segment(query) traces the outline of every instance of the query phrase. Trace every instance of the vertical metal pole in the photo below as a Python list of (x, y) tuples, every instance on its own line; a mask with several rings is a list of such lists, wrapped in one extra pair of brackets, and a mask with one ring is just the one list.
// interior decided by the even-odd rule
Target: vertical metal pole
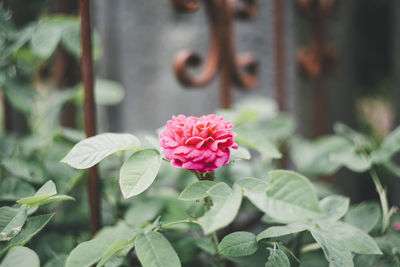
[(313, 27), (312, 34), (312, 46), (316, 53), (319, 64), (321, 69), (319, 73), (314, 80), (314, 97), (313, 101), (314, 103), (313, 107), (314, 119), (314, 133), (316, 137), (321, 136), (326, 133), (326, 112), (327, 108), (325, 103), (326, 103), (325, 91), (324, 84), (324, 73), (323, 69), (324, 63), (324, 43), (325, 33), (324, 35), (325, 27), (325, 21), (323, 17), (319, 19), (312, 19), (312, 26)]
[[(90, 0), (80, 0), (81, 35), (82, 49), (82, 55), (81, 62), (82, 74), (84, 85), (84, 107), (85, 127), (86, 137), (94, 136), (96, 133), (96, 109), (94, 99), (93, 68), (92, 47), (90, 13)], [(90, 224), (91, 234), (94, 235), (99, 230), (100, 226), (99, 184), (97, 168), (98, 167), (94, 166), (88, 170), (88, 185), (90, 209)]]
[(286, 79), (285, 70), (285, 38), (284, 34), (285, 24), (284, 12), (285, 8), (285, 0), (274, 0), (273, 4), (274, 20), (274, 50), (275, 72), (275, 79), (276, 97), (278, 105), (280, 111), (284, 111), (287, 109), (286, 98), (286, 92), (285, 77)]
[(220, 108), (227, 109), (231, 107), (231, 101), (232, 74), (232, 70), (234, 62), (232, 62), (231, 56), (234, 55), (233, 50), (232, 28), (232, 24), (233, 16), (230, 4), (227, 2), (230, 0), (221, 0), (218, 8), (220, 12), (218, 27), (219, 26), (221, 42), (220, 40), (221, 49), (221, 72), (220, 95)]

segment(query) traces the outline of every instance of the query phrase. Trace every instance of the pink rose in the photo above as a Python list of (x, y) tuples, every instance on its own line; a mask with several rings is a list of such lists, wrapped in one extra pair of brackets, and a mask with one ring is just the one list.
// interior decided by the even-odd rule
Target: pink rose
[(171, 165), (190, 170), (197, 170), (201, 172), (212, 171), (227, 164), (230, 157), (230, 148), (238, 149), (238, 147), (234, 140), (236, 133), (232, 132), (233, 125), (231, 121), (224, 121), (223, 117), (211, 114), (199, 118), (191, 116), (187, 117), (184, 115), (173, 116), (167, 123), (165, 129), (159, 135), (160, 144), (164, 149), (164, 154), (167, 159), (171, 160)]
[(394, 230), (399, 231), (400, 231), (400, 222), (395, 222), (393, 225)]

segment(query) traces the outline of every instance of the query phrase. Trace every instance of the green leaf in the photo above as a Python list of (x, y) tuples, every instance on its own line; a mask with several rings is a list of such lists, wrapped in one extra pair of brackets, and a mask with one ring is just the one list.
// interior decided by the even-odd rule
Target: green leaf
[(33, 183), (37, 183), (42, 184), (45, 180), (45, 173), (42, 166), (38, 163), (34, 161), (22, 159), (14, 158), (4, 158), (1, 163), (7, 171), (18, 177), (20, 177), (28, 181)]
[(268, 228), (262, 232), (257, 235), (257, 241), (268, 238), (277, 237), (286, 235), (301, 232), (307, 230), (308, 226), (306, 224), (298, 223), (294, 223), (283, 226), (273, 226)]
[(328, 136), (320, 138), (313, 142), (308, 141), (301, 138), (292, 138), (290, 146), (290, 156), (298, 170), (302, 173), (313, 175), (328, 175), (337, 171), (340, 167), (341, 163), (332, 161), (329, 156), (333, 153), (340, 153), (354, 147), (351, 141), (341, 136)]
[(18, 200), (17, 203), (26, 205), (27, 206), (33, 206), (39, 202), (57, 194), (56, 187), (56, 186), (52, 180), (48, 180), (34, 195), (35, 196), (23, 198)]
[(69, 23), (64, 23), (64, 26), (62, 31), (61, 42), (62, 46), (70, 53), (77, 58), (81, 58), (81, 42), (80, 29), (80, 25), (79, 21), (76, 17), (75, 19), (68, 22)]
[(58, 27), (45, 22), (38, 25), (32, 36), (31, 43), (32, 50), (39, 56), (46, 59), (54, 52), (61, 38), (61, 29)]
[(6, 251), (15, 246), (22, 246), (26, 243), (44, 227), (50, 220), (54, 215), (54, 212), (53, 214), (49, 214), (31, 217), (32, 218), (28, 218), (25, 224), (20, 233), (7, 243), (0, 243), (0, 256), (4, 254)]
[(230, 257), (238, 257), (250, 255), (256, 252), (258, 248), (258, 245), (256, 240), (256, 236), (251, 232), (239, 231), (240, 232), (235, 232), (228, 235), (223, 238), (218, 247), (219, 252), (224, 255)]
[(380, 163), (383, 167), (393, 175), (400, 177), (400, 166), (395, 163), (392, 161), (387, 161)]
[[(157, 217), (160, 213), (164, 206), (164, 201), (159, 199), (153, 198), (149, 198), (144, 201), (138, 202), (133, 203), (129, 208), (125, 214), (124, 219), (128, 224), (139, 227), (143, 223), (151, 221)], [(140, 214), (140, 216), (137, 215)]]
[(133, 247), (133, 241), (122, 238), (114, 241), (108, 249), (104, 253), (102, 256), (102, 258), (98, 264), (97, 263), (96, 267), (101, 267), (114, 258), (119, 255), (120, 252), (125, 249)]
[(265, 210), (268, 215), (280, 222), (284, 222), (288, 223), (320, 216), (323, 214), (318, 202), (318, 199), (314, 188), (309, 180), (305, 177), (292, 171), (278, 170), (269, 172), (269, 176), (270, 178), (268, 187), (266, 193), (268, 201), (266, 203)]
[(315, 227), (311, 229), (311, 233), (314, 238), (322, 248), (325, 256), (329, 263), (330, 263), (329, 267), (352, 267), (354, 266), (351, 252), (346, 247), (343, 241), (337, 238), (335, 234), (329, 231), (319, 228)]
[(343, 149), (342, 151), (334, 153), (331, 153), (329, 159), (334, 162), (336, 162), (342, 165), (355, 172), (363, 172), (371, 168), (371, 161), (364, 155), (358, 152), (357, 153), (356, 147), (350, 147), (347, 149)]
[(183, 192), (179, 195), (179, 199), (182, 200), (189, 201), (200, 200), (206, 197), (207, 195), (207, 191), (216, 184), (216, 182), (210, 181), (199, 181), (190, 185), (182, 191)]
[(31, 207), (36, 206), (40, 206), (51, 203), (60, 201), (71, 200), (76, 200), (72, 197), (67, 195), (56, 195), (51, 197), (50, 197), (46, 199), (39, 201), (38, 202), (31, 205)]
[(239, 180), (234, 184), (236, 185), (243, 189), (244, 193), (245, 196), (259, 209), (264, 212), (267, 212), (268, 203), (267, 195), (266, 197), (266, 192), (268, 185), (266, 182), (260, 179), (254, 178), (244, 178)]
[(338, 220), (344, 216), (348, 210), (350, 201), (349, 198), (337, 195), (332, 195), (327, 197), (326, 197), (320, 201), (320, 205), (322, 209), (326, 214), (322, 219), (332, 220), (334, 221)]
[(137, 195), (141, 193), (151, 186), (157, 174), (161, 164), (161, 155), (157, 150), (153, 149), (143, 149), (145, 150), (138, 151), (132, 154), (129, 158), (123, 165), (121, 168), (119, 182), (122, 193), (125, 198), (129, 198), (133, 196)]
[(9, 101), (13, 107), (27, 115), (31, 114), (32, 110), (32, 101), (36, 96), (34, 89), (19, 81), (12, 79), (7, 79), (2, 89), (5, 96)]
[(253, 110), (246, 109), (239, 111), (238, 114), (232, 123), (236, 126), (241, 124), (244, 123), (257, 121), (257, 120), (259, 116), (257, 112)]
[(356, 144), (356, 146), (361, 147), (365, 150), (369, 151), (375, 148), (376, 144), (373, 138), (355, 130), (342, 123), (338, 122), (339, 123), (335, 123), (333, 128), (335, 133), (339, 135), (343, 136), (347, 138)]
[(20, 209), (16, 209), (8, 207), (0, 207), (0, 241), (8, 241), (10, 240), (18, 234), (19, 234), (26, 220), (27, 216), (27, 212), (25, 208), (21, 207)]
[(39, 258), (36, 253), (32, 250), (26, 247), (18, 246), (11, 248), (7, 254), (4, 258), (0, 265), (5, 267), (9, 266), (16, 267), (40, 267), (40, 262)]
[(231, 162), (239, 160), (250, 160), (251, 156), (250, 152), (245, 148), (243, 147), (238, 147), (238, 149), (232, 149), (231, 151), (230, 162)]
[(65, 267), (80, 267), (91, 266), (102, 258), (103, 254), (108, 250), (115, 239), (114, 237), (98, 237), (100, 238), (95, 238), (91, 240), (81, 243), (71, 251), (66, 261)]
[(233, 221), (237, 214), (241, 205), (242, 195), (241, 189), (237, 186), (233, 186), (233, 191), (227, 184), (223, 183), (218, 183), (209, 189), (207, 193), (213, 201), (213, 205), (209, 211), (208, 211), (201, 217), (198, 220), (205, 234), (209, 234), (224, 227), (228, 225)]
[(285, 140), (292, 136), (295, 130), (296, 124), (294, 119), (293, 116), (286, 114), (281, 114), (277, 116), (277, 117), (267, 121), (263, 122), (260, 129), (268, 138), (274, 142), (280, 141), (281, 140)]
[(49, 203), (66, 200), (74, 200), (74, 198), (66, 195), (54, 195), (57, 193), (55, 183), (51, 180), (50, 180), (44, 184), (35, 194), (34, 196), (30, 197), (26, 197), (18, 200), (17, 203), (22, 204), (29, 208), (32, 207), (36, 207), (44, 205)]
[(33, 186), (32, 186), (28, 183), (19, 179), (12, 177), (10, 177), (2, 180), (0, 186), (0, 201), (15, 201), (21, 198), (29, 196), (34, 194), (35, 190)]
[(258, 114), (259, 119), (262, 120), (270, 119), (276, 116), (278, 111), (276, 102), (272, 99), (268, 98), (251, 96), (252, 97), (247, 97), (242, 100), (234, 105), (234, 109), (240, 111), (245, 110), (249, 110), (256, 111)]
[(380, 206), (375, 202), (365, 202), (355, 206), (352, 206), (344, 218), (345, 222), (354, 226), (362, 230), (367, 233), (371, 231), (374, 227), (381, 219), (381, 215)]
[(81, 243), (72, 250), (67, 259), (65, 266), (68, 267), (78, 267), (91, 266), (97, 262), (99, 262), (96, 266), (102, 266), (115, 257), (123, 250), (133, 246), (135, 238), (138, 232), (136, 231), (125, 231), (124, 235), (129, 237), (134, 236), (130, 239), (122, 238), (121, 239), (120, 234), (114, 231), (119, 229), (112, 229), (116, 234), (109, 235), (102, 233), (100, 236), (100, 232), (94, 239)]
[(290, 267), (290, 262), (288, 258), (284, 252), (282, 250), (274, 248), (268, 248), (269, 252), (270, 250), (270, 255), (268, 261), (265, 265), (265, 267)]
[(390, 160), (393, 155), (400, 151), (400, 126), (399, 126), (395, 129), (387, 136), (385, 138), (377, 150), (373, 152), (371, 156), (373, 161), (373, 162), (378, 163), (384, 162)]
[[(95, 100), (97, 104), (102, 105), (114, 105), (119, 104), (123, 100), (125, 93), (124, 87), (119, 83), (111, 80), (101, 79), (97, 78), (95, 82)], [(80, 84), (78, 87), (79, 92), (75, 100), (79, 103), (83, 103), (84, 97), (84, 93), (83, 84)]]
[(142, 234), (138, 236), (135, 243), (136, 251), (139, 260), (143, 267), (177, 267), (181, 266), (180, 261), (176, 253), (166, 238), (161, 234), (157, 232), (151, 232), (146, 234)]
[(95, 84), (95, 91), (96, 103), (100, 104), (101, 105), (114, 105), (118, 104), (123, 100), (125, 93), (124, 87), (119, 83), (111, 80), (101, 79), (96, 79)]
[(93, 166), (108, 156), (112, 154), (122, 150), (132, 149), (136, 149), (140, 146), (140, 142), (134, 135), (129, 134), (103, 133), (86, 139), (81, 141), (75, 145), (72, 149), (61, 161), (68, 164), (73, 167), (79, 169), (84, 169), (89, 168)]
[(140, 229), (134, 228), (129, 225), (125, 222), (123, 221), (119, 221), (116, 225), (108, 226), (106, 226), (100, 229), (98, 233), (96, 234), (96, 238), (104, 238), (102, 237), (109, 238), (119, 239), (122, 238), (135, 238), (138, 234), (142, 232), (142, 230)]
[(274, 159), (283, 157), (278, 150), (267, 138), (267, 137), (262, 135), (256, 131), (246, 128), (240, 127), (236, 127), (235, 132), (239, 135), (235, 137), (235, 141), (242, 145), (255, 150), (259, 152), (262, 156), (266, 158), (270, 158)]
[(329, 231), (334, 235), (335, 235), (337, 239), (341, 240), (348, 249), (353, 252), (361, 254), (382, 254), (382, 253), (378, 246), (372, 237), (367, 234), (361, 230), (351, 225), (339, 221), (333, 222), (329, 222), (326, 221), (322, 222), (318, 222), (319, 226), (327, 231)]

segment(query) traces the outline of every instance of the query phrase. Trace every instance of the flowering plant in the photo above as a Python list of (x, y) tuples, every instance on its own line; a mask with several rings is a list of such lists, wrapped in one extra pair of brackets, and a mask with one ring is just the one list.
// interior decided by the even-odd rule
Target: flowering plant
[[(150, 218), (156, 218), (153, 222), (138, 219), (139, 213), (135, 214), (136, 209), (128, 210), (126, 221), (141, 221), (143, 224), (129, 223), (119, 224), (111, 229), (112, 237), (101, 232), (94, 239), (78, 245), (69, 255), (66, 262), (66, 267), (79, 266), (84, 262), (90, 265), (98, 261), (100, 266), (134, 247), (139, 261), (144, 266), (181, 266), (181, 261), (186, 262), (186, 248), (200, 248), (210, 255), (209, 261), (218, 266), (225, 266), (228, 260), (243, 266), (274, 266), (279, 262), (283, 266), (296, 266), (299, 259), (303, 262), (303, 257), (320, 248), (331, 266), (354, 266), (354, 262), (361, 261), (363, 254), (380, 255), (385, 252), (368, 233), (376, 226), (371, 225), (367, 228), (351, 221), (355, 213), (376, 217), (379, 210), (375, 205), (351, 208), (349, 212), (349, 199), (339, 195), (319, 195), (308, 178), (292, 171), (284, 170), (267, 170), (275, 167), (272, 160), (281, 158), (281, 154), (275, 145), (284, 142), (291, 134), (283, 134), (282, 127), (291, 132), (291, 121), (285, 117), (281, 117), (280, 129), (270, 128), (265, 138), (262, 128), (253, 123), (247, 123), (255, 115), (245, 108), (240, 108), (236, 114), (228, 113), (223, 115), (232, 119), (236, 125), (220, 116), (213, 114), (198, 117), (179, 115), (168, 121), (157, 139), (146, 137), (148, 145), (143, 145), (135, 135), (125, 134), (105, 133), (79, 142), (62, 161), (76, 168), (88, 168), (115, 152), (134, 150), (122, 165), (119, 177), (120, 190), (125, 198), (134, 197), (146, 191), (145, 203), (154, 202), (159, 204), (172, 201), (167, 207), (173, 214), (163, 214), (158, 208)], [(240, 227), (236, 230), (227, 231), (230, 227), (235, 228), (238, 214), (245, 198), (264, 215), (263, 221), (268, 225), (266, 229), (256, 234), (245, 227)], [(156, 179), (165, 176), (182, 184), (190, 180), (189, 173), (194, 173), (198, 180), (191, 183), (175, 198), (154, 195), (148, 189)], [(318, 170), (319, 161), (327, 161), (326, 157), (335, 162), (335, 157), (319, 153), (313, 168), (306, 169), (304, 163), (306, 159), (296, 155), (297, 143), (293, 144), (291, 152), (294, 163), (305, 172)], [(260, 152), (260, 171), (255, 171), (251, 174), (243, 174), (245, 160), (251, 159), (248, 149)], [(173, 231), (194, 233), (200, 237), (180, 240), (172, 246), (163, 234)], [(343, 141), (340, 151), (335, 147), (337, 153), (348, 158), (354, 156), (349, 141)], [(394, 210), (384, 210), (382, 230), (395, 231), (397, 226), (391, 229), (389, 223)], [(346, 166), (370, 168), (353, 160)], [(316, 243), (307, 243), (300, 249), (298, 244), (306, 237)], [(189, 170), (183, 179), (177, 173), (181, 170)], [(86, 252), (96, 250), (100, 256), (94, 257)], [(288, 242), (283, 236), (292, 236), (294, 240)], [(249, 178), (258, 172), (262, 178)], [(177, 168), (168, 168), (164, 161)], [(387, 197), (381, 191), (381, 200)], [(267, 116), (268, 123), (275, 119)], [(342, 140), (338, 134), (335, 140)]]

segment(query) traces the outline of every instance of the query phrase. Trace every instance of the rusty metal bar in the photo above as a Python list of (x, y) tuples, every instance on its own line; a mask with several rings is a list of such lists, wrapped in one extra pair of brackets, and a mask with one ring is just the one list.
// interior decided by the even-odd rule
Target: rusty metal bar
[[(91, 25), (90, 16), (90, 0), (80, 0), (81, 35), (82, 51), (81, 65), (84, 88), (84, 106), (85, 128), (86, 136), (89, 137), (96, 135), (96, 110), (94, 98), (93, 64), (92, 51)], [(91, 234), (94, 235), (100, 228), (100, 208), (99, 183), (97, 167), (93, 166), (88, 171), (88, 186), (90, 210), (90, 226)]]
[(285, 1), (281, 0), (274, 0), (273, 4), (274, 22), (274, 51), (275, 73), (275, 79), (276, 97), (278, 105), (280, 111), (284, 111), (287, 110), (286, 95), (287, 94), (285, 81), (286, 77), (285, 70), (285, 59), (286, 61), (285, 52), (285, 19), (284, 15), (285, 5)]
[(328, 42), (325, 37), (326, 33), (326, 25), (329, 15), (332, 14), (335, 2), (334, 0), (296, 0), (305, 13), (311, 24), (311, 33), (309, 45), (298, 49), (297, 54), (298, 63), (304, 72), (313, 82), (313, 90), (314, 94), (313, 105), (314, 135), (316, 136), (320, 136), (327, 133), (327, 115), (325, 79), (326, 74), (332, 67), (336, 61), (337, 57), (335, 49)]
[(326, 18), (324, 18), (322, 13), (321, 17), (317, 17), (312, 19), (312, 28), (311, 45), (313, 49), (321, 67), (320, 73), (314, 79), (314, 97), (313, 102), (314, 124), (314, 132), (315, 136), (322, 136), (328, 132), (327, 127), (327, 116), (326, 95), (326, 90), (324, 80), (324, 75), (326, 72), (326, 70), (324, 71), (323, 67), (326, 55), (324, 50), (325, 36), (325, 28)]

